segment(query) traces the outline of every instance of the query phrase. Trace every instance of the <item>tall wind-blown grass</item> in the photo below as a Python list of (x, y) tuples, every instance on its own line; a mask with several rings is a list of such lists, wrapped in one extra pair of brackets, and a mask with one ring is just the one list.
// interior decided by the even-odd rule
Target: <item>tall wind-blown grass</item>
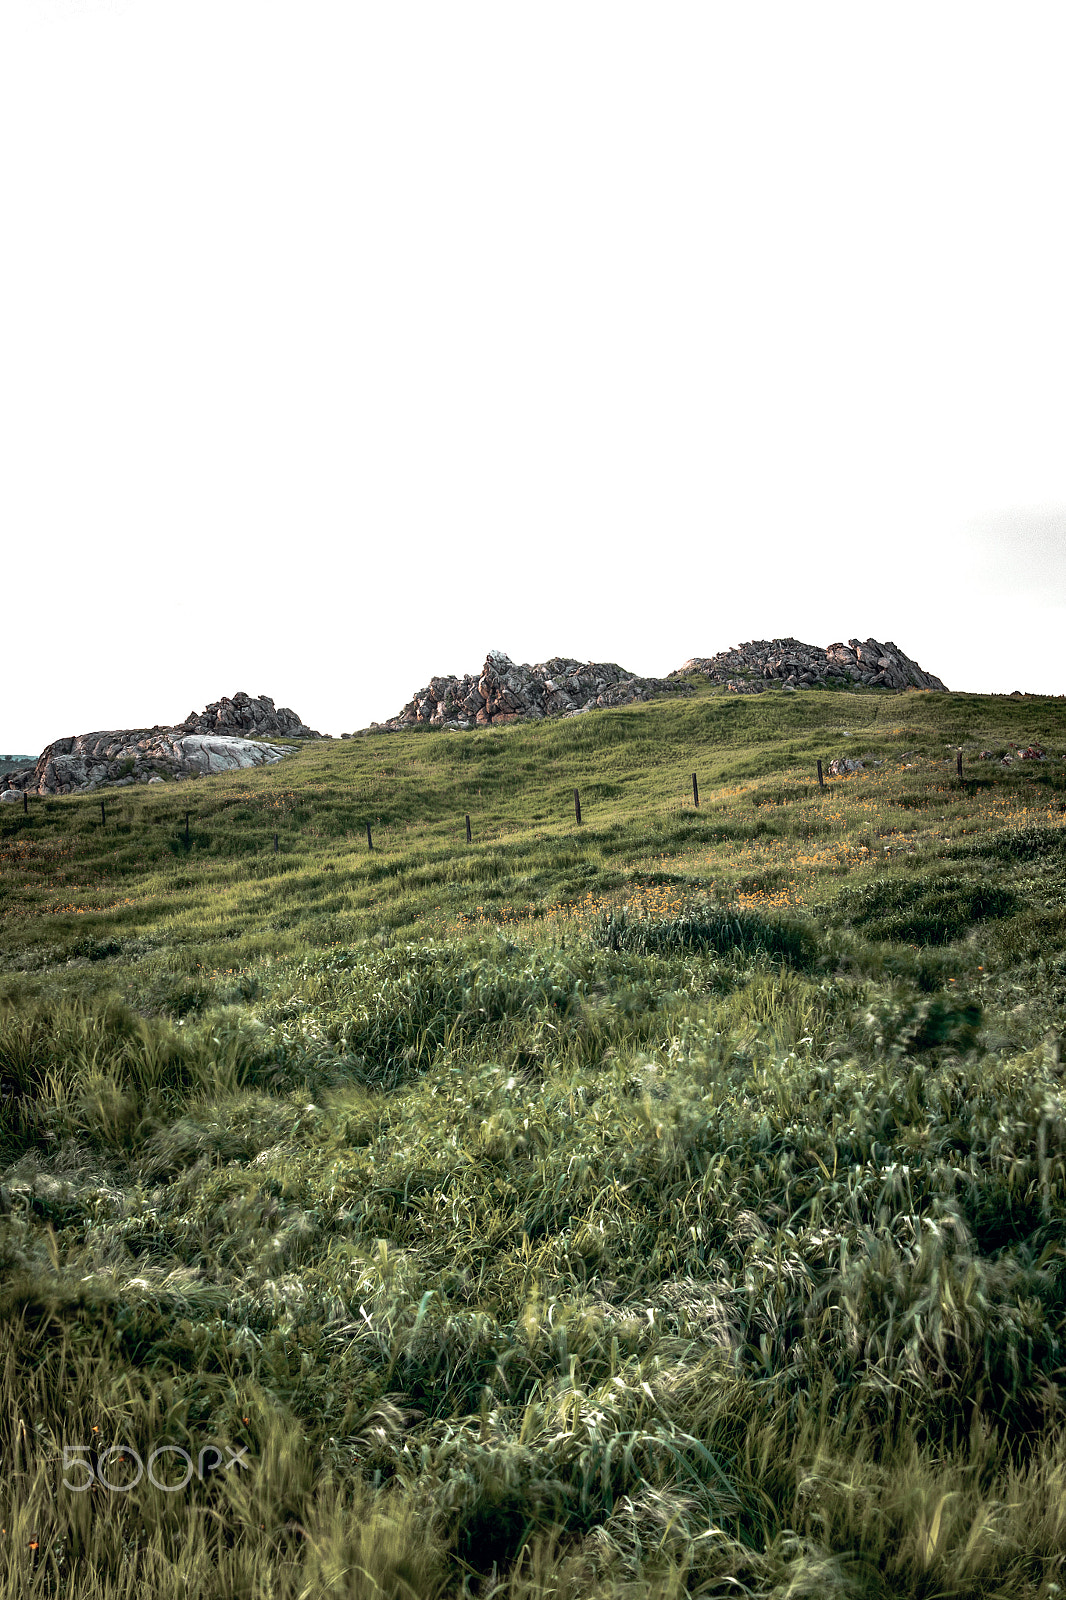
[[(354, 862), (341, 801), (280, 772), (258, 775), (234, 813), (296, 815), (323, 831), (285, 861), (243, 862), (124, 835), (115, 842), (113, 907), (73, 933), (42, 909), (44, 822), (69, 829), (49, 871), (102, 847), (78, 801), (32, 820), (17, 856), (0, 999), (0, 1600), (357, 1597), (612, 1600), (711, 1595), (1050, 1599), (1066, 1585), (1066, 1118), (1062, 1082), (1066, 855), (1046, 773), (946, 793), (942, 773), (889, 765), (890, 744), (918, 746), (914, 727), (880, 733), (885, 769), (829, 791), (761, 770), (762, 747), (729, 743), (734, 708), (708, 698), (668, 713), (689, 740), (703, 715), (727, 755), (701, 810), (624, 823), (622, 802), (663, 770), (651, 706), (629, 716), (621, 742), (589, 729), (516, 730), (513, 742), (351, 741), (357, 749), (307, 754), (308, 771), (351, 760), (359, 783), (393, 786), (392, 841)], [(397, 837), (469, 770), (515, 776), (540, 750), (553, 781), (572, 747), (588, 762), (600, 748), (619, 810), (583, 835), (521, 832), (470, 848)], [(811, 704), (770, 708), (767, 740), (822, 737)], [(936, 732), (960, 738), (987, 713), (954, 698)], [(863, 726), (869, 699), (826, 695), (826, 716)]]

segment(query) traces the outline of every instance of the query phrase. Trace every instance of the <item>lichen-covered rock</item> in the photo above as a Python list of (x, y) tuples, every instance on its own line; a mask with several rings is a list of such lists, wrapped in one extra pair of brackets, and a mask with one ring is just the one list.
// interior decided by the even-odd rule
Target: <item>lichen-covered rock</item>
[(2, 775), (0, 789), (12, 793), (61, 794), (160, 780), (194, 778), (218, 772), (277, 762), (290, 752), (274, 740), (321, 738), (286, 707), (276, 711), (270, 697), (253, 698), (241, 693), (208, 706), (202, 714), (191, 713), (183, 724), (168, 728), (158, 725), (150, 729), (108, 730), (61, 738), (48, 745), (31, 769)]
[(462, 677), (434, 676), (427, 687), (417, 692), (396, 716), (371, 728), (392, 731), (422, 725), (452, 729), (460, 729), (577, 714), (599, 707), (623, 705), (663, 695), (691, 694), (690, 685), (654, 678), (642, 678), (613, 663), (584, 663), (568, 658), (554, 658), (538, 665), (516, 664), (502, 651), (490, 651), (480, 672)]
[(899, 690), (913, 688), (946, 692), (945, 683), (922, 668), (891, 641), (882, 643), (874, 639), (832, 643), (824, 649), (790, 637), (747, 642), (710, 658), (692, 658), (669, 676), (674, 679), (698, 674), (737, 693), (756, 693), (771, 688), (803, 689), (852, 684)]

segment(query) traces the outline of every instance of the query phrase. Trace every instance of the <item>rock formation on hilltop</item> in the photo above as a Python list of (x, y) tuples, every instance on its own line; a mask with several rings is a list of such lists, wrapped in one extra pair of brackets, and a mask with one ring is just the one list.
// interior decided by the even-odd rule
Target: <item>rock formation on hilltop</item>
[(669, 676), (673, 679), (697, 674), (736, 693), (754, 693), (775, 687), (798, 690), (852, 684), (895, 689), (916, 688), (947, 692), (943, 681), (924, 670), (891, 641), (859, 640), (831, 644), (825, 649), (803, 643), (791, 637), (749, 642), (709, 658), (692, 658)]
[(184, 723), (169, 728), (158, 725), (150, 729), (100, 731), (58, 739), (47, 746), (30, 770), (0, 775), (0, 789), (13, 793), (60, 794), (169, 779), (181, 779), (277, 762), (290, 752), (273, 741), (323, 737), (305, 726), (295, 712), (283, 707), (277, 711), (270, 696), (254, 698), (242, 692), (209, 705), (202, 714), (190, 713)]
[(528, 719), (573, 715), (598, 707), (623, 705), (660, 695), (692, 693), (691, 686), (655, 678), (642, 678), (613, 663), (584, 663), (568, 658), (555, 658), (533, 666), (516, 664), (502, 651), (490, 651), (479, 674), (435, 677), (407, 703), (396, 716), (371, 728), (392, 731), (423, 725), (449, 729), (467, 729)]
[(752, 693), (773, 687), (797, 689), (853, 684), (896, 689), (911, 687), (944, 691), (943, 681), (926, 672), (892, 642), (852, 640), (822, 648), (789, 638), (751, 642), (708, 658), (692, 658), (666, 679), (640, 677), (613, 663), (585, 663), (569, 658), (555, 658), (533, 666), (516, 664), (502, 651), (490, 651), (480, 672), (459, 677), (449, 675), (435, 676), (393, 717), (383, 723), (371, 723), (371, 730), (394, 731), (422, 725), (446, 729), (465, 729), (520, 720), (572, 715), (598, 707), (623, 705), (664, 695), (692, 693), (684, 678), (698, 674), (737, 693)]
[(136, 783), (196, 777), (216, 772), (273, 763), (283, 758), (290, 751), (269, 743), (223, 735), (183, 734), (180, 729), (171, 730), (157, 728), (146, 730), (112, 730), (65, 737), (46, 746), (31, 772), (12, 774), (5, 788), (39, 794), (61, 794)]
[(275, 708), (274, 701), (268, 696), (251, 697), (241, 690), (231, 698), (225, 696), (218, 702), (211, 703), (200, 713), (191, 712), (179, 727), (185, 733), (219, 734), (266, 739), (322, 738), (321, 734), (305, 725), (291, 708)]

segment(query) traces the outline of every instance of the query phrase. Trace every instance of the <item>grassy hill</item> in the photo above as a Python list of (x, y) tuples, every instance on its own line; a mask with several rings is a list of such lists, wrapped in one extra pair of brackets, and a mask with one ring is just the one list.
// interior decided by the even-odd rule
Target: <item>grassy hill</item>
[[(1066, 1160), (1060, 1036), (1066, 1007), (1066, 700), (835, 691), (732, 697), (701, 687), (693, 698), (479, 732), (380, 734), (304, 747), (279, 767), (120, 791), (0, 808), (3, 914), (0, 924), (0, 1596), (513, 1596), (1053, 1596), (1066, 1580), (1066, 1445), (1062, 1429)], [(817, 784), (816, 761), (862, 759), (863, 771)]]

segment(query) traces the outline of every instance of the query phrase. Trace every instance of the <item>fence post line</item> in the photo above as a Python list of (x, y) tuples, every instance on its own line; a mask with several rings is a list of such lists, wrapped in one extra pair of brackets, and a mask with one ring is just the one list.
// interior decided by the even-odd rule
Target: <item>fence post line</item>
[(28, 793), (24, 789), (23, 794), (23, 806), (24, 814), (28, 814)]
[(274, 832), (273, 837), (273, 853), (278, 853), (278, 836), (277, 832)]
[(367, 820), (366, 827), (368, 852), (372, 851), (373, 847), (370, 822)]
[(468, 845), (472, 842), (471, 824), (469, 814), (465, 814), (466, 841)]
[(576, 819), (577, 824), (580, 825), (582, 821), (580, 801), (578, 788), (574, 787), (574, 799)]
[(821, 758), (817, 760), (817, 779), (820, 788), (824, 788), (824, 778)]
[(189, 822), (190, 813), (187, 809), (185, 812), (185, 843), (187, 847), (190, 843)]
[(102, 799), (100, 803), (102, 825), (106, 827), (106, 819), (105, 804)]
[(961, 748), (957, 753), (957, 777), (961, 780), (963, 773), (963, 758)]
[(692, 785), (694, 806), (698, 808), (700, 804), (697, 777), (695, 771), (692, 775)]

